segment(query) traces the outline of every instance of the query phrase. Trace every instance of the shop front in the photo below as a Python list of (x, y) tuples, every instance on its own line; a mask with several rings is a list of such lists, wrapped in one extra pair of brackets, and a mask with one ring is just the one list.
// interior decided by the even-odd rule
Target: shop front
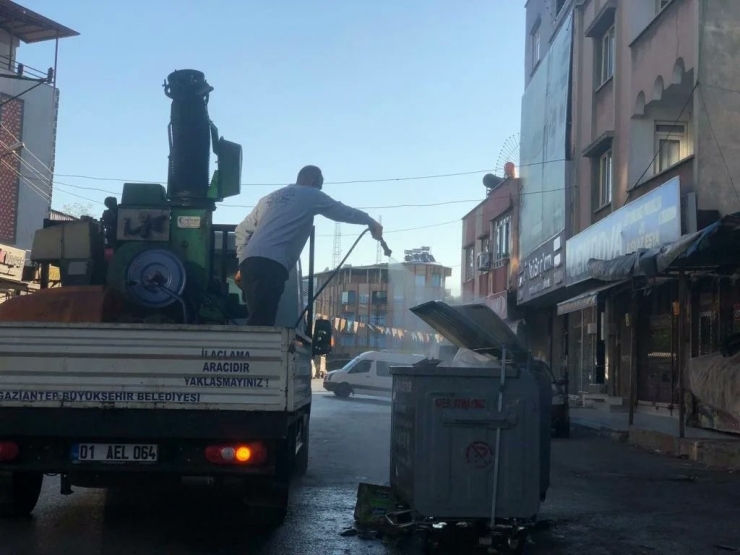
[(630, 273), (594, 274), (592, 261), (615, 261), (624, 256), (678, 240), (682, 236), (680, 185), (679, 178), (675, 178), (631, 202), (568, 240), (566, 244), (566, 283), (569, 289), (588, 285), (590, 290), (559, 304), (558, 312), (570, 315), (569, 337), (574, 360), (571, 356), (570, 366), (582, 380), (583, 391), (597, 389), (599, 393), (629, 398), (634, 383), (636, 400), (646, 403), (672, 406), (676, 403), (677, 379), (677, 322), (673, 304), (677, 298), (676, 280), (634, 280)]
[(567, 350), (565, 341), (567, 320), (558, 316), (556, 312), (556, 303), (563, 298), (565, 282), (565, 232), (560, 232), (537, 248), (520, 261), (517, 284), (516, 303), (518, 315), (523, 321), (518, 324), (517, 334), (522, 338), (535, 357), (548, 362), (556, 376), (560, 378), (565, 377)]

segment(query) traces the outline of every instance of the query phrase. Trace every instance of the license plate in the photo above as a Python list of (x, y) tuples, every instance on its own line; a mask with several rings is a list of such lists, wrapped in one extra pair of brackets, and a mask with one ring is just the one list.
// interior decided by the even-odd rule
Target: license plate
[(92, 462), (115, 463), (153, 463), (158, 461), (158, 446), (145, 444), (73, 444), (71, 457), (73, 462)]

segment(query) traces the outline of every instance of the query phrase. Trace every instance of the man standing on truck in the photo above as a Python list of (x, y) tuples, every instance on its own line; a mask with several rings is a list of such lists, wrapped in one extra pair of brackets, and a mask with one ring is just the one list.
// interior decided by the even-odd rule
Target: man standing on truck
[(280, 299), (290, 272), (296, 265), (311, 232), (315, 215), (322, 215), (334, 221), (368, 226), (374, 239), (382, 239), (382, 226), (364, 212), (347, 206), (333, 199), (321, 191), (323, 184), (323, 175), (318, 167), (309, 165), (300, 170), (295, 184), (284, 187), (260, 199), (253, 211), (235, 229), (236, 254), (239, 261), (239, 270), (235, 278), (244, 293), (249, 314), (246, 325), (259, 326), (274, 326)]

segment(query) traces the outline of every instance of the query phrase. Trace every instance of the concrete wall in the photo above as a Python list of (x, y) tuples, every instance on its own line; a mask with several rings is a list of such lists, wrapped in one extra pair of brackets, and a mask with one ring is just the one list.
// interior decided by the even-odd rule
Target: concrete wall
[[(615, 54), (613, 79), (599, 87), (595, 74), (598, 69), (599, 39), (585, 36), (586, 31), (600, 14), (606, 0), (584, 0), (575, 11), (573, 122), (575, 139), (574, 150), (578, 196), (572, 208), (573, 218), (572, 232), (577, 233), (623, 206), (626, 202), (643, 194), (642, 187), (634, 189), (637, 179), (649, 190), (655, 173), (651, 160), (655, 153), (655, 120), (675, 121), (685, 105), (681, 120), (689, 125), (689, 151), (697, 151), (693, 137), (695, 107), (685, 102), (690, 98), (695, 76), (696, 0), (676, 0), (661, 12), (656, 14), (655, 2), (646, 0), (614, 0)], [(612, 205), (595, 211), (594, 187), (597, 182), (597, 159), (585, 158), (581, 153), (594, 141), (608, 132), (614, 133), (611, 147), (613, 152)], [(693, 190), (693, 183), (682, 183), (682, 191)], [(662, 183), (666, 179), (657, 179), (655, 183)]]
[[(25, 104), (23, 124), (23, 140), (25, 147), (22, 151), (23, 166), (20, 173), (42, 189), (49, 190), (48, 186), (53, 176), (55, 147), (55, 141), (58, 101), (58, 89), (43, 85), (25, 95)], [(19, 197), (19, 219), (17, 227), (16, 247), (27, 249), (31, 248), (35, 231), (41, 228), (50, 208), (50, 201), (45, 201), (33, 192), (29, 187), (21, 186)]]
[(3, 29), (0, 29), (0, 70), (15, 71), (14, 63), (16, 49), (19, 43), (19, 40)]
[[(652, 101), (659, 101), (663, 91), (674, 83), (674, 75), (678, 64), (683, 66), (685, 72), (689, 72), (696, 64), (696, 0), (674, 0), (668, 7), (654, 17), (634, 41), (629, 44), (631, 55), (631, 96), (633, 105), (637, 106), (641, 93), (647, 105)], [(629, 9), (640, 11), (644, 10), (632, 2)], [(627, 14), (633, 20), (635, 16)], [(628, 34), (631, 29), (625, 29)], [(710, 0), (710, 4), (716, 1)]]
[[(18, 179), (17, 200), (17, 213), (15, 217), (15, 229), (14, 246), (24, 249), (30, 249), (35, 231), (43, 226), (43, 220), (49, 212), (51, 191), (50, 182), (53, 168), (58, 91), (45, 84), (29, 90), (36, 83), (0, 77), (0, 93), (11, 97), (28, 90), (20, 99), (22, 103), (22, 114), (21, 135), (14, 133), (15, 137), (24, 143), (25, 147), (19, 151), (23, 162), (14, 165), (22, 176)], [(17, 157), (11, 155), (4, 158), (8, 163), (12, 163)], [(14, 138), (5, 132), (6, 139), (15, 143)]]
[(698, 208), (702, 210), (718, 210), (722, 215), (740, 210), (740, 98), (740, 70), (737, 59), (740, 49), (740, 3), (736, 0), (708, 0), (698, 4), (700, 23), (698, 76), (699, 86), (694, 98), (694, 108), (696, 116), (695, 149), (698, 161), (695, 172), (698, 189)]

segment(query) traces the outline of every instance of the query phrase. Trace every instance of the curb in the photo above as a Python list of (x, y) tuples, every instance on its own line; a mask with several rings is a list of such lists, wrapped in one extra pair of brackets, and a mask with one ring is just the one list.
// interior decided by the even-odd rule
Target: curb
[(596, 427), (576, 422), (571, 421), (571, 427), (580, 431), (622, 443), (627, 443), (628, 439), (628, 432), (615, 430), (604, 427)]
[(678, 457), (713, 468), (723, 470), (740, 470), (740, 438), (723, 440), (707, 439), (678, 438), (666, 433), (631, 427), (629, 432), (613, 430), (602, 427), (595, 427), (580, 423), (572, 422), (573, 428), (623, 443), (628, 443), (635, 446), (655, 452)]

